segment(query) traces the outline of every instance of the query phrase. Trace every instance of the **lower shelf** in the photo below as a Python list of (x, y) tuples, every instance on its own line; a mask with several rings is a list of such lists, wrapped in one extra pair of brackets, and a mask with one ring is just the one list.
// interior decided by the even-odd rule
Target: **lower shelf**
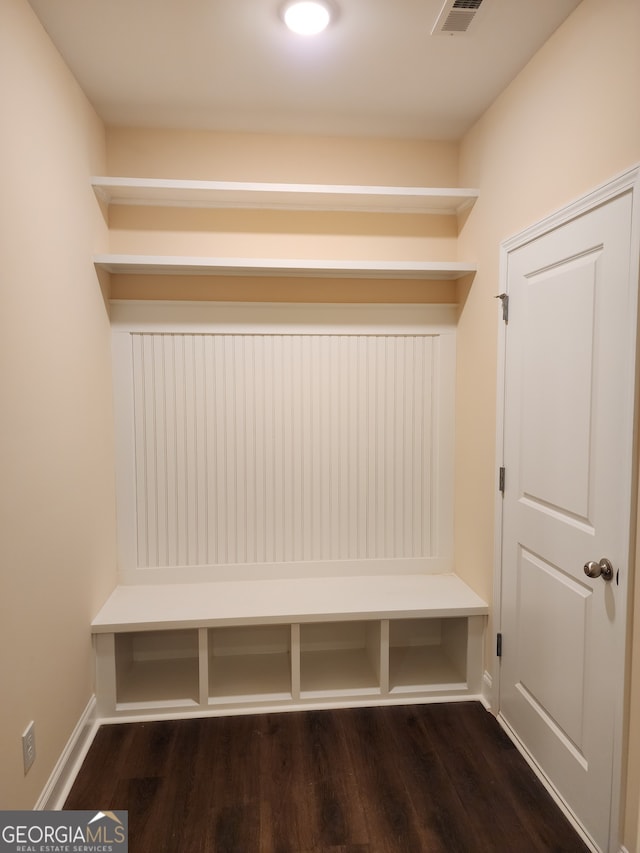
[(289, 655), (284, 654), (262, 654), (210, 659), (209, 666), (209, 704), (261, 701), (282, 701), (292, 699), (291, 684), (291, 667)]
[[(117, 696), (118, 694), (117, 708), (123, 710), (132, 710), (150, 708), (177, 708), (189, 705), (195, 707), (200, 703), (197, 688), (198, 676), (198, 660), (186, 662), (152, 662), (133, 664), (118, 679)], [(196, 689), (192, 689), (195, 683)]]
[(390, 681), (389, 693), (425, 692), (445, 690), (464, 690), (467, 685), (465, 672), (459, 670), (443, 655), (441, 650), (428, 647), (401, 647), (390, 650), (390, 672), (394, 672), (394, 677)]
[(379, 678), (363, 650), (357, 649), (335, 651), (316, 651), (306, 652), (301, 655), (301, 698), (323, 698), (331, 696), (360, 696), (381, 694)]

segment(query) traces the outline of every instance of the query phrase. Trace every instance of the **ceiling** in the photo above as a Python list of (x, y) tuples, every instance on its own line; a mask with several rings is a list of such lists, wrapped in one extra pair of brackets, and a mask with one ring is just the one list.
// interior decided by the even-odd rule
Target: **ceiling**
[(336, 0), (340, 13), (327, 32), (314, 38), (295, 36), (285, 29), (279, 15), (280, 0), (29, 0), (32, 7), (103, 120), (110, 125), (211, 129), (230, 131), (449, 139), (459, 138), (484, 111), (581, 0), (484, 0), (466, 34), (430, 35), (445, 0)]

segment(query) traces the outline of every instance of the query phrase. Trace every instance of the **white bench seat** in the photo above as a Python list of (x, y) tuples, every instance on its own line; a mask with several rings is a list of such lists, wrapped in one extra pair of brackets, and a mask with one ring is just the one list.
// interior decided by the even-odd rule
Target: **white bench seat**
[(179, 584), (118, 586), (92, 622), (93, 633), (104, 633), (236, 625), (393, 618), (419, 618), (480, 615), (489, 613), (487, 604), (454, 573), (424, 575), (334, 577)]

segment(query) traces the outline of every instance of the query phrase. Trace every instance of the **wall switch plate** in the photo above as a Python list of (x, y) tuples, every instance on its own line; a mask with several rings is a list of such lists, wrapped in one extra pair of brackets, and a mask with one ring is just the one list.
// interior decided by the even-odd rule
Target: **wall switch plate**
[(35, 761), (36, 754), (35, 735), (35, 724), (32, 720), (22, 735), (22, 743), (23, 755), (24, 773), (26, 774)]

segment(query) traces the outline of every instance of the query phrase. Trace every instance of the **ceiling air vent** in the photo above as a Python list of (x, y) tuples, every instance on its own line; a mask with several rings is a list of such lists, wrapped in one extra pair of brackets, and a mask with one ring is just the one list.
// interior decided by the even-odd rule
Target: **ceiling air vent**
[(458, 35), (465, 34), (476, 17), (480, 8), (485, 0), (447, 0), (444, 5), (434, 26), (431, 32), (432, 35)]

